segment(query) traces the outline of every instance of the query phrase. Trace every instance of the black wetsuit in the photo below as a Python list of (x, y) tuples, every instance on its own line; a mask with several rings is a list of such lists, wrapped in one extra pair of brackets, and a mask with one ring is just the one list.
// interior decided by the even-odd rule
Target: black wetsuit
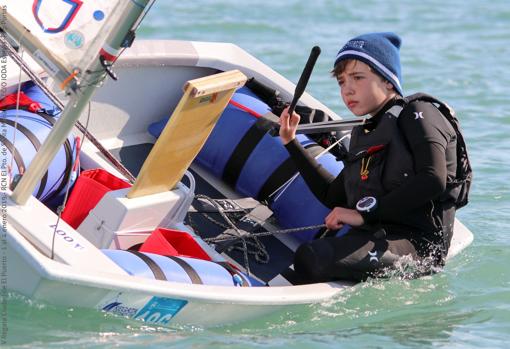
[[(353, 228), (345, 236), (324, 238), (301, 245), (295, 253), (294, 268), (302, 282), (319, 282), (341, 279), (362, 280), (370, 276), (376, 276), (384, 270), (391, 269), (402, 256), (409, 255), (413, 261), (432, 261), (427, 265), (441, 265), (448, 250), (453, 230), (455, 211), (453, 201), (443, 200), (447, 178), (455, 177), (456, 163), (456, 139), (455, 132), (449, 123), (433, 105), (426, 102), (416, 101), (406, 105), (398, 117), (398, 126), (403, 135), (413, 159), (415, 174), (399, 187), (378, 198), (378, 207), (372, 212), (362, 214), (367, 225), (357, 228)], [(285, 145), (303, 177), (312, 191), (324, 205), (330, 208), (339, 207), (348, 207), (344, 183), (344, 172), (335, 178), (303, 150), (296, 140)], [(373, 117), (367, 131), (374, 129), (384, 113), (395, 104), (400, 103), (400, 98), (388, 102), (377, 115)]]

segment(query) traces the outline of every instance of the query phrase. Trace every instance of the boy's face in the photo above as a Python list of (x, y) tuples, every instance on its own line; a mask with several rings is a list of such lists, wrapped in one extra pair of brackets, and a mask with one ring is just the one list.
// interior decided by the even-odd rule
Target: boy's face
[(342, 98), (345, 104), (352, 113), (357, 116), (361, 116), (369, 114), (373, 116), (381, 109), (388, 100), (396, 95), (391, 84), (383, 79), (377, 74), (372, 71), (368, 65), (360, 61), (354, 60), (350, 60), (347, 64), (343, 72), (337, 78), (340, 88)]

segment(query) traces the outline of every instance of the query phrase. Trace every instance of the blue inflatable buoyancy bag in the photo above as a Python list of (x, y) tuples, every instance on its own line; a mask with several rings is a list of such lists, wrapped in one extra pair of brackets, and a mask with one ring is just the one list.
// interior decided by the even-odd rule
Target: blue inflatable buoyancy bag
[[(297, 171), (279, 137), (273, 137), (267, 133), (269, 128), (261, 118), (257, 118), (254, 114), (262, 115), (271, 111), (268, 105), (263, 102), (252, 92), (246, 86), (236, 91), (232, 99), (239, 107), (229, 104), (221, 116), (211, 134), (195, 160), (196, 163), (235, 188), (236, 192), (261, 200), (267, 200), (281, 227), (290, 228), (322, 224), (329, 211), (313, 194), (300, 175), (288, 185), (282, 187)], [(343, 167), (343, 163), (337, 160), (335, 156), (327, 152), (316, 160), (333, 175), (338, 175)], [(323, 149), (305, 135), (297, 135), (297, 139), (306, 150), (316, 157)], [(300, 240), (307, 241), (312, 239), (317, 230), (295, 233)], [(149, 131), (157, 137), (156, 126), (163, 128), (168, 118), (150, 126)]]
[[(251, 114), (231, 104), (228, 104), (202, 149), (194, 161), (203, 167), (208, 169), (215, 175), (220, 178), (224, 176), (225, 169), (237, 146), (249, 131), (257, 123), (258, 119)], [(259, 100), (257, 96), (246, 87), (242, 87), (233, 95), (232, 100), (248, 108), (259, 115), (263, 115), (271, 111), (268, 105)]]
[[(164, 280), (190, 284), (220, 285), (227, 286), (240, 286), (236, 281), (241, 277), (239, 274), (235, 277), (224, 267), (217, 263), (200, 259), (174, 256), (164, 256), (151, 253), (105, 249), (101, 251), (123, 269), (131, 275), (152, 279)], [(250, 286), (249, 279), (243, 276), (242, 281), (246, 283), (245, 286)]]
[[(25, 94), (33, 100), (41, 104), (43, 110), (39, 113), (34, 113), (24, 110), (9, 109), (0, 111), (0, 121), (1, 125), (0, 140), (5, 147), (6, 152), (2, 154), (1, 164), (2, 170), (6, 171), (10, 168), (11, 179), (19, 174), (24, 173), (50, 132), (57, 119), (53, 116), (59, 113), (58, 108), (42, 93), (41, 89), (31, 83), (27, 83), (22, 87)], [(57, 153), (46, 172), (34, 190), (33, 195), (41, 201), (51, 205), (58, 205), (62, 199), (70, 177), (75, 156), (73, 146), (74, 141), (72, 136), (69, 136)]]
[[(196, 157), (195, 162), (201, 165), (209, 170), (219, 178), (223, 175), (224, 169), (235, 148), (249, 129), (256, 123), (257, 119), (245, 111), (235, 106), (228, 104), (202, 149)], [(233, 101), (243, 105), (249, 106), (251, 110), (258, 114), (262, 115), (270, 111), (269, 106), (258, 99), (257, 96), (246, 87), (242, 87), (236, 91), (232, 98)], [(148, 132), (155, 137), (158, 138), (169, 119), (167, 116), (161, 120), (151, 124), (148, 128)]]

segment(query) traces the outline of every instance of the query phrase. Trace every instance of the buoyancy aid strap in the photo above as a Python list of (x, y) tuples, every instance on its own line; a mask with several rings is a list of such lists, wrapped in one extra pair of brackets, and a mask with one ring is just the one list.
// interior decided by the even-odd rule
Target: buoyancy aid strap
[(152, 258), (142, 253), (137, 251), (129, 250), (128, 252), (135, 255), (141, 259), (149, 268), (152, 272), (156, 280), (162, 280), (166, 281), (167, 279), (163, 271)]
[(185, 271), (192, 282), (194, 284), (203, 284), (203, 282), (198, 274), (192, 266), (181, 258), (174, 256), (169, 256), (165, 256), (170, 259), (176, 263)]
[(398, 118), (403, 109), (403, 106), (397, 104), (393, 106), (388, 110), (385, 112), (391, 114), (393, 117)]
[[(164, 272), (161, 268), (152, 258), (145, 254), (137, 251), (129, 250), (127, 251), (135, 255), (141, 259), (149, 268), (153, 274), (156, 280), (161, 280), (166, 281), (168, 280)], [(193, 268), (192, 266), (182, 259), (174, 256), (165, 256), (173, 261), (181, 267), (188, 276), (193, 284), (203, 284), (202, 280), (198, 274)]]
[[(21, 124), (9, 119), (5, 118), (0, 118), (1, 122), (14, 128), (16, 128), (27, 137), (27, 138), (32, 144), (36, 152), (40, 150), (41, 144), (39, 140), (32, 131), (27, 128)], [(46, 186), (48, 179), (48, 171), (46, 171), (40, 182), (39, 189), (36, 195), (36, 198), (41, 198), (43, 192)], [(16, 158), (16, 162), (18, 166), (18, 161)], [(14, 143), (13, 146), (14, 148)]]
[(453, 115), (455, 114), (454, 110), (447, 104), (430, 95), (425, 93), (420, 92), (403, 98), (404, 102), (408, 104), (415, 101), (422, 101), (431, 103), (439, 105), (442, 108), (446, 108)]
[(6, 148), (10, 151), (13, 156), (17, 166), (20, 173), (26, 170), (25, 164), (24, 163), (23, 158), (18, 150), (7, 138), (0, 134), (0, 142), (5, 145)]
[(241, 171), (249, 157), (258, 144), (264, 136), (272, 127), (274, 123), (266, 118), (259, 118), (246, 133), (244, 136), (235, 148), (226, 164), (223, 173), (223, 180), (227, 183), (235, 187), (237, 181), (241, 172)]
[(403, 99), (406, 104), (416, 101), (421, 101), (430, 103), (435, 105), (437, 108), (443, 115), (452, 125), (457, 130), (455, 130), (458, 134), (458, 121), (454, 109), (450, 107), (447, 103), (443, 102), (432, 96), (421, 92), (406, 97)]
[[(73, 164), (73, 152), (72, 145), (67, 137), (63, 145), (66, 159), (66, 165), (65, 169), (64, 176), (57, 189), (52, 192), (48, 197), (44, 198), (45, 201), (49, 201), (58, 195), (66, 186), (69, 182), (69, 179), (71, 175)], [(55, 125), (56, 121), (54, 117), (44, 112), (40, 112), (36, 114), (45, 119), (52, 127)]]
[[(258, 200), (263, 201), (267, 199), (289, 180), (297, 171), (296, 167), (293, 160), (289, 157), (270, 175), (259, 191), (257, 198)], [(315, 143), (311, 143), (304, 147), (309, 154), (314, 158), (320, 154), (324, 149), (324, 148), (319, 145)]]

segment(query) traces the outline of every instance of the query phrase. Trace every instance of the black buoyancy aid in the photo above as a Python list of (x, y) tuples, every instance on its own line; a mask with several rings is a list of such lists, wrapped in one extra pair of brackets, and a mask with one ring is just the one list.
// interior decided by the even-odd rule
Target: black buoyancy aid
[(403, 108), (401, 105), (394, 105), (385, 113), (381, 117), (376, 128), (367, 133), (363, 126), (353, 127), (348, 155), (344, 160), (344, 183), (348, 207), (354, 207), (359, 199), (366, 196), (380, 197), (400, 186), (414, 174), (413, 159), (397, 123), (399, 115)]
[(349, 207), (354, 207), (359, 199), (366, 196), (381, 196), (393, 190), (401, 185), (414, 174), (413, 159), (406, 142), (398, 126), (398, 118), (405, 105), (415, 101), (431, 102), (440, 112), (452, 127), (456, 136), (456, 172), (454, 176), (448, 176), (446, 191), (440, 196), (439, 201), (453, 200), (456, 209), (463, 207), (468, 203), (468, 197), (472, 180), (472, 171), (464, 138), (454, 111), (446, 104), (429, 95), (422, 93), (417, 93), (402, 99), (402, 105), (395, 105), (382, 115), (378, 125), (373, 131), (366, 133), (363, 126), (354, 127), (351, 135), (350, 148), (348, 154), (344, 161), (345, 190)]
[(415, 101), (421, 101), (433, 104), (450, 124), (455, 132), (456, 136), (456, 171), (454, 179), (448, 178), (447, 187), (443, 196), (445, 198), (453, 200), (456, 210), (468, 204), (469, 198), (469, 194), (473, 175), (471, 166), (464, 137), (460, 127), (460, 123), (455, 112), (450, 106), (434, 97), (424, 93), (417, 93), (412, 95), (408, 96), (403, 99), (405, 105)]

